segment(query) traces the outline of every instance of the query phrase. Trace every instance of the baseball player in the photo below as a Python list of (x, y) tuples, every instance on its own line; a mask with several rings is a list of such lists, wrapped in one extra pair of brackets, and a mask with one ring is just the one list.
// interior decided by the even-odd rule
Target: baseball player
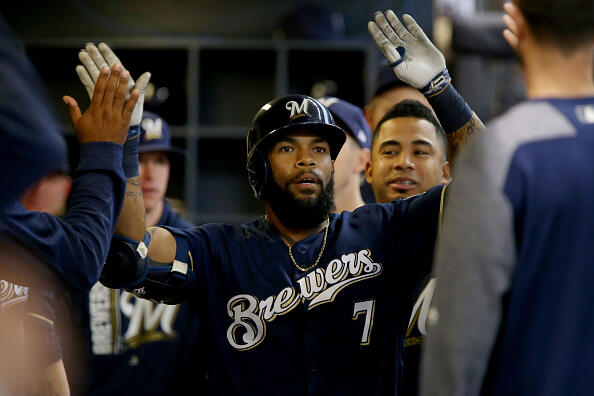
[(594, 245), (594, 168), (592, 160), (594, 153), (594, 3), (584, 0), (519, 0), (505, 4), (505, 37), (518, 53), (526, 81), (528, 100), (512, 108), (488, 126), (489, 133), (482, 134), (472, 141), (459, 159), (436, 258), (436, 288), (422, 367), (421, 390), (422, 395), (588, 395), (594, 392), (591, 369), (594, 364), (594, 344), (590, 335), (594, 330), (592, 318)]
[[(406, 99), (396, 105), (380, 120), (372, 141), (372, 161), (368, 164), (366, 173), (368, 182), (372, 185), (378, 203), (387, 203), (396, 199), (408, 197), (422, 193), (435, 186), (450, 183), (450, 168), (447, 158), (446, 135), (431, 110), (420, 102)], [(400, 382), (402, 395), (414, 395), (418, 393), (418, 377), (421, 349), (426, 331), (427, 313), (435, 282), (430, 276), (426, 276), (415, 293), (415, 301), (412, 307), (404, 344), (403, 357), (403, 374)], [(431, 261), (431, 257), (426, 257), (420, 260)]]
[[(449, 156), (454, 158), (461, 146), (478, 130), (484, 129), (483, 124), (457, 91), (453, 87), (450, 76), (445, 63), (445, 58), (427, 37), (421, 28), (410, 15), (404, 14), (402, 18), (406, 25), (405, 27), (391, 9), (384, 13), (376, 12), (374, 21), (368, 22), (368, 29), (376, 44), (386, 57), (398, 80), (415, 88), (424, 96), (437, 117), (447, 137)], [(400, 87), (396, 90), (389, 90), (393, 93), (382, 101), (382, 107), (377, 107), (373, 113), (368, 110), (372, 123), (377, 119), (383, 117), (382, 111), (391, 99), (401, 100), (406, 98), (420, 101), (424, 104), (425, 99), (419, 99), (418, 94), (408, 88)], [(378, 128), (376, 124), (374, 131)]]
[(131, 232), (114, 237), (102, 281), (109, 286), (125, 285), (138, 296), (172, 303), (188, 298), (205, 321), (208, 343), (209, 383), (215, 394), (382, 394), (395, 392), (399, 364), (401, 338), (410, 310), (413, 289), (430, 267), (430, 261), (415, 260), (415, 265), (407, 265), (415, 252), (432, 250), (443, 193), (441, 186), (413, 199), (380, 205), (366, 205), (352, 212), (333, 213), (333, 162), (345, 139), (344, 132), (335, 126), (329, 111), (315, 99), (302, 95), (289, 95), (266, 103), (255, 116), (247, 137), (249, 179), (256, 196), (265, 200), (266, 215), (250, 223), (239, 226), (212, 224), (185, 231), (169, 227), (152, 227), (145, 233), (141, 206), (126, 206), (120, 217), (118, 226)]
[[(378, 203), (385, 203), (396, 199), (410, 197), (426, 191), (436, 185), (449, 183), (451, 176), (449, 159), (453, 156), (474, 132), (484, 128), (481, 122), (451, 84), (443, 56), (433, 45), (410, 16), (404, 14), (403, 19), (407, 26), (403, 26), (391, 10), (384, 14), (376, 13), (375, 22), (370, 22), (368, 28), (378, 46), (389, 60), (397, 78), (388, 79), (384, 72), (379, 79), (386, 82), (379, 87), (380, 92), (372, 102), (373, 107), (367, 109), (367, 114), (375, 118), (385, 106), (395, 100), (401, 101), (381, 116), (375, 127), (372, 146), (371, 161), (367, 164), (366, 177), (372, 188)], [(404, 363), (401, 384), (401, 392), (406, 395), (417, 395), (418, 389), (420, 355), (425, 333), (428, 310), (433, 294), (435, 281), (429, 274), (423, 280), (416, 291), (405, 339), (403, 357)], [(437, 77), (430, 81), (429, 77), (435, 73)], [(419, 59), (428, 61), (416, 64)], [(422, 90), (414, 92), (413, 86)], [(432, 260), (429, 255), (425, 260)], [(433, 108), (426, 106), (430, 103)]]
[[(36, 356), (41, 353), (48, 355), (47, 365), (63, 371), (63, 365), (55, 366), (51, 364), (61, 358), (59, 340), (57, 334), (65, 311), (63, 288), (78, 290), (88, 289), (99, 277), (109, 245), (109, 237), (122, 204), (124, 189), (124, 176), (122, 172), (122, 148), (131, 115), (138, 99), (138, 91), (133, 91), (129, 100), (125, 100), (128, 75), (119, 65), (114, 65), (108, 78), (109, 69), (105, 68), (101, 71), (90, 107), (83, 115), (72, 97), (64, 97), (64, 101), (69, 106), (74, 128), (81, 143), (80, 161), (74, 179), (71, 206), (63, 218), (35, 211), (27, 211), (19, 201), (9, 203), (0, 214), (0, 234), (2, 238), (2, 254), (14, 258), (2, 261), (1, 279), (11, 284), (28, 288), (22, 299), (10, 298), (10, 305), (23, 304), (22, 317), (19, 323), (10, 324), (24, 327), (24, 337), (2, 339), (8, 346), (6, 350), (13, 347), (10, 343), (21, 344), (25, 356)], [(18, 388), (20, 378), (37, 373), (37, 367), (19, 372), (11, 380)], [(44, 338), (31, 337), (28, 329), (41, 326)], [(61, 394), (68, 391), (62, 380), (54, 391)], [(10, 356), (16, 367), (21, 368), (20, 354)], [(35, 384), (26, 379), (23, 385), (30, 391), (36, 391)], [(32, 349), (32, 345), (38, 345), (42, 350)]]
[(346, 101), (333, 97), (325, 97), (318, 100), (329, 109), (337, 125), (346, 132), (346, 141), (335, 161), (335, 184), (334, 189), (336, 212), (352, 211), (365, 204), (361, 192), (362, 174), (370, 157), (371, 137), (371, 131), (360, 108)]
[[(83, 303), (90, 359), (87, 371), (87, 395), (103, 395), (124, 394), (129, 395), (206, 394), (205, 371), (205, 347), (200, 344), (200, 323), (188, 304), (174, 305), (157, 304), (151, 301), (140, 299), (123, 290), (114, 290), (97, 283), (89, 293), (85, 293)], [(165, 198), (170, 172), (170, 156), (183, 156), (186, 152), (171, 145), (169, 128), (165, 120), (153, 113), (144, 110), (139, 143), (139, 174), (146, 213), (146, 223), (151, 226), (163, 225), (186, 229), (195, 227), (173, 210)]]
[[(332, 162), (344, 141), (342, 131), (334, 126), (329, 113), (319, 102), (299, 94), (277, 99), (264, 105), (255, 117), (248, 135), (248, 175), (256, 196), (266, 201), (266, 216), (243, 226), (209, 225), (185, 232), (168, 227), (155, 227), (145, 233), (141, 206), (135, 198), (120, 217), (109, 259), (102, 275), (102, 283), (112, 287), (127, 287), (139, 296), (172, 303), (186, 299), (192, 301), (206, 320), (209, 344), (209, 379), (217, 393), (322, 393), (394, 393), (406, 323), (412, 304), (412, 293), (420, 280), (428, 273), (443, 191), (441, 186), (413, 199), (384, 205), (364, 206), (352, 213), (333, 215)], [(359, 338), (354, 335), (362, 329), (353, 324), (353, 320), (362, 316), (364, 310), (368, 319)], [(137, 197), (140, 191), (134, 179), (129, 179), (127, 197)], [(235, 375), (248, 367), (253, 371), (267, 373), (262, 376)], [(364, 368), (367, 375), (365, 379), (343, 374)], [(390, 284), (391, 296), (386, 295), (384, 280), (394, 281), (395, 273), (399, 287)], [(291, 373), (302, 370), (304, 376), (295, 382)], [(393, 264), (411, 260), (416, 254), (414, 266)], [(375, 344), (370, 340), (372, 327), (379, 335)], [(344, 322), (341, 313), (351, 311), (350, 321)], [(350, 260), (354, 260), (353, 272), (346, 271)], [(346, 346), (349, 340), (359, 342), (357, 347)], [(329, 255), (326, 266), (319, 264), (325, 255)], [(312, 262), (304, 266), (299, 261)]]

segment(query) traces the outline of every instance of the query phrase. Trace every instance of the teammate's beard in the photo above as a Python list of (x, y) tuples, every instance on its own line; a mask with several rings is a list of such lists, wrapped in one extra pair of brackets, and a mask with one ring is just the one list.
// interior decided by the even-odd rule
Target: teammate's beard
[(267, 185), (265, 193), (266, 199), (272, 209), (283, 225), (289, 228), (300, 229), (310, 229), (314, 228), (324, 221), (335, 208), (334, 199), (334, 175), (332, 174), (328, 183), (322, 189), (318, 197), (313, 200), (304, 201), (296, 198), (287, 188), (282, 188), (273, 180)]

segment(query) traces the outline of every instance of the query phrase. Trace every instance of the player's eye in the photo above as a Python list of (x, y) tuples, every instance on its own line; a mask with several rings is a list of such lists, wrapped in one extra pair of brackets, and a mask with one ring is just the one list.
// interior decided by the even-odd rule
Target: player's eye
[(324, 146), (316, 146), (315, 148), (314, 146), (314, 151), (318, 153), (323, 153), (327, 152), (327, 148)]
[(279, 148), (279, 152), (289, 152), (293, 151), (293, 147), (286, 145), (284, 146), (280, 146)]
[(414, 153), (416, 155), (429, 155), (429, 152), (422, 150), (415, 150)]

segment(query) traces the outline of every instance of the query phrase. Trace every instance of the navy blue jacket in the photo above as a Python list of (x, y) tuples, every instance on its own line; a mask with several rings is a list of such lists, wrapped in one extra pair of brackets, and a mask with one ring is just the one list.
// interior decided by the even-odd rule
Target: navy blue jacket
[(49, 171), (55, 169), (60, 169), (66, 158), (66, 144), (60, 135), (58, 126), (53, 116), (45, 87), (16, 37), (0, 15), (0, 166), (2, 170), (0, 178), (0, 208), (9, 203), (11, 199), (18, 198), (22, 192)]
[(48, 264), (64, 281), (73, 290), (88, 290), (97, 281), (102, 270), (116, 222), (123, 202), (125, 187), (125, 181), (122, 168), (122, 146), (115, 143), (102, 142), (86, 143), (81, 146), (80, 161), (74, 176), (70, 205), (66, 214), (61, 218), (45, 213), (27, 210), (20, 202), (14, 201), (0, 212), (0, 231), (17, 239)]

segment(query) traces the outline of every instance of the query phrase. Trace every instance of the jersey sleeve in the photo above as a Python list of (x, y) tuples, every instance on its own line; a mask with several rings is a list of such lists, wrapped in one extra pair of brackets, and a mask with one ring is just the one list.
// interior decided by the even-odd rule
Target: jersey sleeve
[(409, 263), (407, 269), (416, 283), (427, 276), (431, 272), (435, 245), (440, 223), (442, 209), (447, 189), (445, 185), (440, 185), (433, 188), (424, 193), (404, 201), (410, 201), (406, 207), (404, 228), (406, 231), (405, 235), (406, 245), (406, 259), (405, 263)]
[(512, 224), (512, 209), (502, 190), (506, 162), (498, 148), (505, 146), (505, 142), (494, 141), (493, 133), (477, 136), (461, 155), (456, 168), (455, 180), (451, 185), (437, 247), (434, 272), (437, 280), (432, 306), (429, 316), (429, 327), (423, 352), (421, 371), (421, 395), (445, 394), (452, 395), (479, 394), (492, 346), (495, 341), (502, 312), (502, 298), (508, 287), (515, 260), (514, 230)]
[(66, 157), (66, 145), (61, 135), (51, 110), (45, 87), (17, 39), (0, 16), (0, 94), (0, 167), (3, 171), (0, 180), (0, 207), (8, 204), (11, 199), (17, 198), (24, 190), (42, 177), (48, 171), (60, 168)]
[(106, 142), (96, 142), (82, 145), (79, 165), (75, 173), (69, 210), (63, 218), (35, 211), (28, 211), (18, 201), (11, 204), (0, 216), (0, 224), (3, 231), (18, 239), (53, 268), (70, 286), (77, 290), (89, 290), (98, 279), (107, 254), (110, 241), (123, 202), (125, 187), (125, 180), (122, 168), (122, 146)]

